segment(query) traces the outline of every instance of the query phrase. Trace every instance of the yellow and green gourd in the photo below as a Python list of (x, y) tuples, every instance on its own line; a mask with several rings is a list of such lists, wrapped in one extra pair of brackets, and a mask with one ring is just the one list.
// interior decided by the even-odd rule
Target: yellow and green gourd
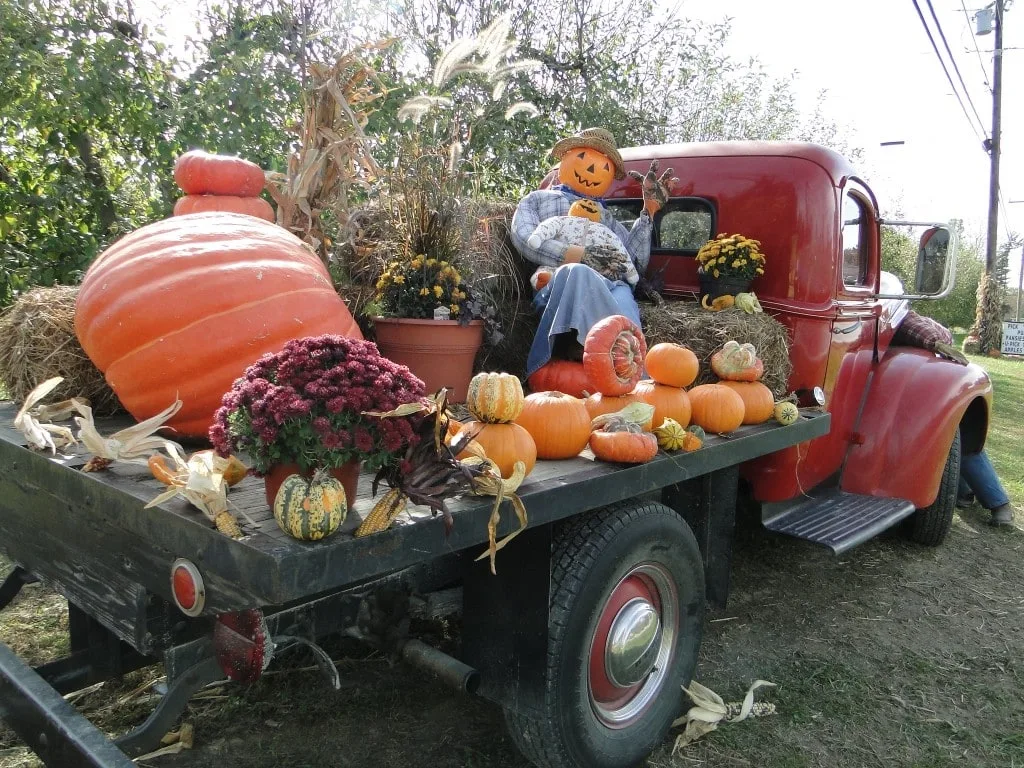
[(334, 533), (346, 518), (348, 508), (345, 491), (341, 483), (323, 469), (316, 471), (310, 480), (296, 474), (288, 476), (279, 488), (274, 501), (274, 517), (281, 529), (289, 535), (299, 540), (310, 541), (320, 540)]

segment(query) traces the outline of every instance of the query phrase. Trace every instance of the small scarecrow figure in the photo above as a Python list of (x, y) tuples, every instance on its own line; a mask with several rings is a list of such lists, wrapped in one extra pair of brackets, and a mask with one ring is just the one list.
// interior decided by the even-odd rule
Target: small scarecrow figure
[[(644, 274), (649, 261), (653, 218), (669, 197), (671, 168), (658, 177), (656, 160), (645, 176), (633, 171), (629, 175), (640, 182), (645, 208), (629, 230), (608, 211), (600, 200), (616, 180), (627, 178), (623, 162), (611, 132), (601, 128), (589, 128), (556, 143), (550, 154), (560, 162), (557, 185), (530, 193), (519, 202), (512, 224), (512, 241), (521, 254), (532, 263), (553, 272), (546, 284), (539, 273), (535, 285), (544, 285), (534, 296), (534, 305), (542, 317), (528, 357), (526, 374), (530, 375), (550, 360), (556, 339), (569, 340), (567, 356), (576, 357), (590, 328), (605, 317), (622, 314), (640, 325), (639, 309), (632, 292), (636, 281), (627, 278)], [(598, 211), (587, 213), (587, 218), (612, 232), (631, 262), (628, 267), (606, 242), (581, 242), (572, 234), (580, 225), (564, 226), (574, 203), (591, 200)], [(553, 217), (561, 219), (553, 225), (540, 226)], [(584, 213), (581, 205), (575, 212)]]

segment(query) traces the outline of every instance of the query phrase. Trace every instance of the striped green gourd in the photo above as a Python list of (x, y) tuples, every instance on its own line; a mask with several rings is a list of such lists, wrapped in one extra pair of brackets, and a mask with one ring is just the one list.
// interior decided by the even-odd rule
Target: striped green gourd
[(345, 519), (347, 512), (347, 503), (345, 491), (341, 483), (323, 469), (316, 471), (310, 480), (294, 473), (286, 478), (279, 488), (274, 501), (274, 517), (281, 529), (289, 535), (299, 540), (312, 541), (323, 539), (335, 532)]

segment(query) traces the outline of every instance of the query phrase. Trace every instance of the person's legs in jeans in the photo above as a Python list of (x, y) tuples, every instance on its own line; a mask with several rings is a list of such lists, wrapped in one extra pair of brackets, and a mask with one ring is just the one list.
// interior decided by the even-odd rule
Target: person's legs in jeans
[(993, 523), (1002, 524), (1012, 523), (1012, 515), (1007, 494), (1000, 482), (993, 466), (984, 451), (976, 453), (964, 453), (961, 459), (961, 482), (966, 484), (983, 507), (993, 512)]

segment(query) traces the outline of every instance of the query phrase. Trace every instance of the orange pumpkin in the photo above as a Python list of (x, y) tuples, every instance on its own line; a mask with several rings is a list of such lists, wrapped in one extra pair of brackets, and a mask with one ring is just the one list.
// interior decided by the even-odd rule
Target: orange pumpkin
[[(591, 420), (602, 415), (618, 412), (630, 404), (644, 401), (635, 393), (619, 396), (606, 396), (598, 393), (588, 397), (585, 401), (585, 405)], [(652, 414), (652, 419), (641, 426), (646, 430), (652, 430), (654, 419)]]
[(556, 391), (532, 393), (525, 398), (523, 409), (516, 422), (530, 433), (536, 443), (537, 457), (541, 459), (564, 459), (574, 457), (587, 446), (590, 433), (591, 418), (583, 401)]
[(534, 392), (557, 391), (576, 397), (585, 397), (588, 392), (589, 383), (582, 363), (564, 360), (552, 359), (532, 374), (528, 379), (529, 388)]
[(514, 421), (522, 412), (524, 397), (522, 387), (517, 377), (507, 373), (498, 373), (482, 372), (473, 376), (469, 385), (466, 403), (467, 408), (477, 420), (493, 423), (506, 423)]
[(691, 405), (691, 422), (711, 433), (727, 433), (733, 431), (742, 424), (744, 416), (744, 406), (742, 398), (733, 390), (720, 384), (707, 384), (695, 387), (688, 392)]
[(652, 380), (643, 380), (638, 383), (632, 394), (644, 402), (654, 406), (655, 410), (652, 421), (654, 426), (660, 426), (666, 418), (674, 419), (680, 426), (685, 427), (690, 423), (691, 413), (691, 405), (687, 392), (681, 388), (657, 383)]
[(722, 348), (713, 354), (711, 360), (711, 366), (713, 371), (720, 379), (736, 381), (754, 381), (759, 379), (763, 373), (763, 363), (756, 355), (755, 347), (750, 343), (740, 344), (733, 340), (725, 342)]
[(645, 361), (646, 368), (652, 380), (660, 384), (676, 387), (687, 387), (696, 379), (699, 371), (698, 359), (693, 351), (683, 345), (663, 342), (656, 344), (649, 349)]
[(251, 162), (237, 157), (213, 154), (200, 150), (192, 150), (180, 156), (175, 163), (173, 174), (176, 182), (187, 195), (230, 195), (242, 197), (256, 197), (262, 192), (265, 182), (264, 172), (259, 166)]
[(213, 211), (223, 211), (254, 216), (274, 223), (276, 219), (273, 208), (267, 201), (260, 197), (241, 197), (229, 195), (188, 195), (179, 199), (174, 206), (173, 215), (178, 216)]
[(589, 445), (596, 458), (603, 461), (634, 464), (648, 462), (657, 455), (658, 448), (656, 436), (649, 432), (609, 431), (597, 430), (590, 434)]
[(613, 315), (599, 321), (588, 332), (584, 345), (583, 365), (593, 391), (608, 395), (623, 395), (632, 391), (642, 375), (647, 348), (642, 331), (633, 321), (623, 315)]
[(773, 394), (767, 386), (758, 381), (749, 382), (727, 381), (719, 382), (739, 394), (744, 403), (744, 413), (743, 424), (760, 424), (773, 417), (775, 404)]
[(180, 397), (184, 406), (167, 424), (184, 437), (205, 437), (223, 395), (246, 368), (264, 354), (279, 351), (289, 339), (333, 333), (362, 339), (358, 326), (334, 288), (325, 266), (299, 239), (282, 228), (255, 218), (231, 213), (205, 213), (166, 219), (138, 230), (117, 241), (93, 261), (84, 278), (76, 301), (75, 332), (86, 354), (101, 371), (123, 405), (137, 420), (149, 419)]
[(596, 198), (602, 197), (608, 190), (616, 176), (615, 164), (605, 155), (596, 149), (589, 147), (578, 147), (567, 152), (561, 157), (558, 174), (560, 182), (575, 191)]
[(532, 436), (520, 425), (513, 423), (487, 423), (475, 421), (469, 421), (464, 425), (463, 430), (480, 430), (474, 438), (505, 479), (511, 477), (516, 460), (524, 462), (527, 476), (535, 466), (537, 455), (537, 448)]

